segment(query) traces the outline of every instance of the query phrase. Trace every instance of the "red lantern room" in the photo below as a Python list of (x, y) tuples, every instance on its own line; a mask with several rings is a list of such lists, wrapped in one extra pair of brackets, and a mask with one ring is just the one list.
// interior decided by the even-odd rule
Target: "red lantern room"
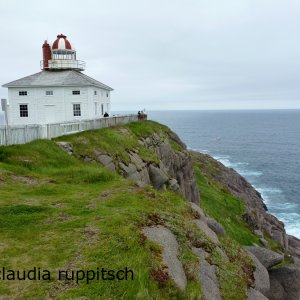
[(43, 47), (43, 61), (41, 61), (41, 68), (44, 70), (66, 70), (74, 69), (82, 72), (85, 68), (85, 62), (76, 60), (76, 51), (72, 47), (66, 36), (62, 34), (58, 35), (51, 48), (47, 41), (44, 42)]

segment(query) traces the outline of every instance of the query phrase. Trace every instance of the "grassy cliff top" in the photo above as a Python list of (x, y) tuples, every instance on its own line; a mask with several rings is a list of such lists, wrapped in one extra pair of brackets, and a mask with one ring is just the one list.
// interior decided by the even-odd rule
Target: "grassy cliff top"
[[(146, 162), (159, 160), (155, 152), (139, 143), (139, 139), (155, 134), (162, 137), (170, 138), (170, 129), (155, 122), (147, 121), (60, 137), (55, 140), (41, 140), (22, 145), (0, 147), (0, 266), (14, 270), (29, 270), (34, 267), (49, 270), (52, 276), (49, 281), (36, 281), (4, 280), (0, 279), (0, 297), (7, 299), (158, 299), (202, 299), (202, 290), (198, 283), (199, 264), (197, 256), (191, 251), (194, 241), (200, 242), (211, 255), (212, 262), (219, 267), (220, 290), (224, 299), (242, 299), (246, 297), (246, 287), (249, 282), (249, 275), (246, 267), (249, 263), (238, 243), (256, 241), (243, 224), (238, 233), (234, 234), (231, 225), (224, 223), (225, 229), (230, 232), (229, 236), (221, 239), (222, 247), (229, 259), (228, 261), (222, 258), (216, 248), (194, 224), (192, 211), (186, 200), (177, 193), (170, 191), (156, 191), (150, 186), (143, 188), (115, 173), (110, 172), (99, 164), (82, 160), (82, 157), (68, 154), (59, 148), (55, 141), (64, 141), (72, 143), (83, 156), (87, 153), (91, 154), (98, 148), (105, 152), (126, 162), (129, 150), (134, 148)], [(188, 280), (186, 292), (180, 291), (169, 278), (166, 282), (154, 276), (155, 271), (164, 269), (161, 259), (161, 248), (145, 239), (141, 232), (143, 226), (161, 224), (167, 227), (175, 234), (180, 246), (180, 255)], [(115, 280), (95, 281), (88, 283), (63, 280), (59, 281), (57, 277), (58, 270), (96, 270), (96, 267), (115, 270), (128, 268), (134, 271), (134, 280), (122, 281)], [(206, 204), (211, 192), (213, 201), (224, 195), (217, 195), (218, 190), (212, 190), (203, 177), (198, 164), (196, 167), (200, 185), (203, 189), (202, 196)], [(170, 139), (174, 151), (181, 151), (184, 147), (173, 139)], [(238, 215), (244, 209), (239, 202)], [(207, 203), (207, 212), (213, 211)], [(223, 212), (224, 208), (217, 204)], [(236, 224), (240, 225), (239, 219)]]

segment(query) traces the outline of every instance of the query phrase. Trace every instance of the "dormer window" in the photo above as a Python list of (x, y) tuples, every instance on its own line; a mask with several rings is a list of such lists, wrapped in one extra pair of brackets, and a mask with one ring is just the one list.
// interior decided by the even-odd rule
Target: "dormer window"
[(27, 96), (27, 91), (19, 91), (19, 96)]

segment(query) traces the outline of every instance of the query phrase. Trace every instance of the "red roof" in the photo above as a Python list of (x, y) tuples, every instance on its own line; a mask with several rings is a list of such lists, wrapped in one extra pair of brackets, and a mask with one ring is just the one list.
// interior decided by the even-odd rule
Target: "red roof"
[(68, 41), (66, 36), (62, 34), (58, 35), (57, 34), (57, 38), (54, 42), (52, 46), (52, 49), (67, 49), (71, 50), (72, 48), (72, 47), (69, 41)]

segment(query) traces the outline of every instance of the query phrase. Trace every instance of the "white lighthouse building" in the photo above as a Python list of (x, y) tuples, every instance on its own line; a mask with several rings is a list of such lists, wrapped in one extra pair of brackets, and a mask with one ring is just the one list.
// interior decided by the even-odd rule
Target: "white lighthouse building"
[(76, 52), (65, 35), (59, 34), (51, 47), (46, 40), (43, 45), (43, 59), (41, 62), (41, 71), (35, 74), (8, 83), (2, 86), (8, 88), (8, 105), (6, 110), (8, 125), (19, 125), (38, 124), (43, 125), (51, 123), (57, 123), (100, 118), (106, 113), (110, 114), (110, 92), (114, 89), (82, 73), (85, 68), (85, 62), (77, 60), (76, 56)]

